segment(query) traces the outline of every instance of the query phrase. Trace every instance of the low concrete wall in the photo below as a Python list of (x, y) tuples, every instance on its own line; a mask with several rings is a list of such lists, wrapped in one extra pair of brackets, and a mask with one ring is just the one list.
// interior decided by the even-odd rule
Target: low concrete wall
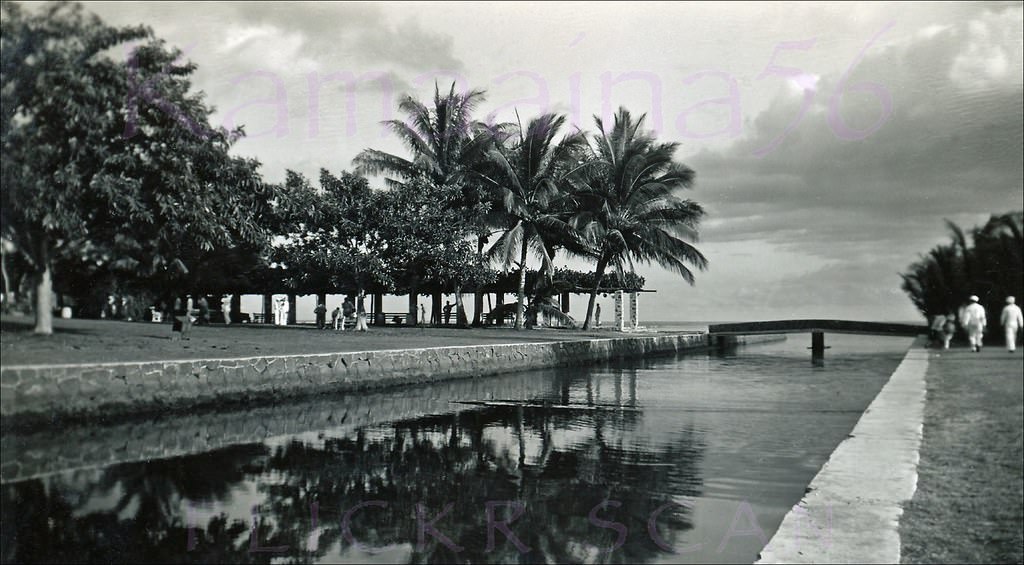
[(488, 345), (286, 356), (100, 364), (11, 366), (0, 368), (0, 416), (5, 427), (46, 422), (56, 418), (110, 417), (120, 415), (233, 402), (266, 401), (312, 393), (368, 390), (382, 387), (441, 381), (563, 365), (588, 364), (619, 357), (633, 357), (706, 348), (707, 334), (672, 334), (575, 341), (497, 345)]

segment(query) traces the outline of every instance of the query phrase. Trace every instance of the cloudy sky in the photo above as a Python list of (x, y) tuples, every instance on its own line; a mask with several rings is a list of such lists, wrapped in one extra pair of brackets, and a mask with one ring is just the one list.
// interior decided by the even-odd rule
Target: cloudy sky
[(480, 118), (508, 121), (516, 109), (525, 120), (547, 110), (566, 113), (574, 125), (592, 130), (594, 114), (609, 116), (619, 105), (647, 116), (647, 125), (663, 139), (680, 142), (679, 159), (698, 171), (698, 183), (689, 194), (709, 211), (699, 246), (711, 261), (693, 288), (655, 265), (639, 269), (657, 294), (643, 297), (648, 320), (730, 320), (793, 317), (911, 320), (918, 316), (899, 287), (899, 273), (921, 253), (945, 239), (944, 217), (971, 228), (991, 215), (1023, 207), (1022, 3), (459, 3), (172, 3), (88, 2), (86, 6), (113, 24), (145, 23), (199, 66), (193, 83), (217, 109), (214, 122), (230, 126), (244, 123), (248, 136), (235, 151), (261, 159), (265, 178), (279, 182), (288, 168), (315, 178), (319, 168), (350, 169), (353, 156), (366, 147), (402, 152), (378, 122), (397, 117), (394, 100), (404, 93), (426, 99), (437, 83), (487, 90)]

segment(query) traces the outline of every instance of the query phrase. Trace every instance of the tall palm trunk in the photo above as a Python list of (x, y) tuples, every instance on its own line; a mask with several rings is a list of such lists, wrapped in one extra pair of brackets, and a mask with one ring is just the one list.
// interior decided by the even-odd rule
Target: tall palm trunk
[(515, 329), (522, 330), (524, 326), (524, 317), (525, 287), (528, 247), (528, 241), (524, 233), (520, 259), (520, 265), (519, 280), (517, 292), (517, 303), (515, 323)]
[(605, 255), (602, 255), (597, 264), (595, 274), (595, 279), (594, 286), (590, 294), (587, 312), (583, 328), (585, 330), (589, 330), (591, 325), (593, 313), (596, 301), (596, 295), (602, 281), (605, 269), (607, 265), (607, 259)]
[(34, 334), (49, 335), (53, 334), (52, 321), (52, 278), (48, 242), (44, 239), (39, 243), (38, 254), (38, 263), (42, 268), (37, 274), (36, 294), (35, 323)]

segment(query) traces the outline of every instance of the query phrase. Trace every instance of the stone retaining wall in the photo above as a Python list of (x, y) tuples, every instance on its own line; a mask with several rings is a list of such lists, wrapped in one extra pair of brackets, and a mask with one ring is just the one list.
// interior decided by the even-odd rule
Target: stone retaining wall
[(587, 364), (614, 358), (673, 353), (707, 347), (707, 334), (680, 334), (556, 342), (469, 346), (325, 354), (102, 364), (13, 366), (0, 368), (0, 416), (5, 427), (46, 422), (56, 418), (116, 417), (120, 415), (235, 402), (264, 402), (323, 391), (342, 392), (472, 377), (555, 366)]
[(551, 379), (539, 377), (534, 371), (521, 374), (456, 380), (431, 385), (402, 388), (398, 393), (390, 390), (316, 396), (312, 398), (223, 409), (192, 410), (167, 416), (150, 415), (93, 423), (10, 431), (4, 434), (0, 450), (0, 482), (7, 483), (75, 469), (99, 468), (112, 464), (184, 456), (234, 445), (261, 442), (272, 438), (325, 430), (333, 437), (347, 437), (357, 429), (382, 423), (450, 412), (457, 408), (451, 401), (488, 399), (529, 400), (550, 392)]

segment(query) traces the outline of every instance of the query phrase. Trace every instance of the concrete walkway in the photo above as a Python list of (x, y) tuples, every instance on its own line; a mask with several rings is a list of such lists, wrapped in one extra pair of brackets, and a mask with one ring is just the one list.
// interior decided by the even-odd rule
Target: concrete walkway
[(925, 379), (928, 363), (928, 352), (919, 340), (909, 351), (888, 382), (862, 416), (849, 437), (840, 444), (810, 484), (807, 495), (786, 516), (776, 534), (762, 551), (759, 563), (898, 563), (900, 559), (899, 521), (905, 504), (913, 497), (916, 487), (926, 390)]

